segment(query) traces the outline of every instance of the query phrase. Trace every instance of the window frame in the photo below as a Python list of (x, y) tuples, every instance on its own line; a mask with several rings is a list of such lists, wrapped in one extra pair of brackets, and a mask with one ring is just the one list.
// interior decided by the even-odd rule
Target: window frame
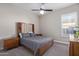
[[(77, 22), (78, 21), (78, 13), (77, 12), (67, 13), (66, 14), (63, 14), (61, 15), (61, 37), (65, 37), (65, 38), (68, 38), (69, 37), (69, 34), (64, 33), (62, 25), (63, 26), (63, 19), (64, 17), (63, 16), (66, 16), (66, 17), (70, 15), (72, 17), (71, 19), (73, 18), (73, 19), (75, 19), (75, 22), (74, 23), (75, 23), (75, 26), (73, 27), (78, 26), (78, 22)], [(72, 15), (75, 15), (75, 17), (74, 18), (72, 17)], [(67, 20), (66, 21), (67, 21)], [(69, 21), (69, 20), (68, 20)], [(70, 22), (69, 23), (70, 23)], [(71, 23), (72, 23), (72, 22)], [(71, 26), (72, 26), (72, 25)]]

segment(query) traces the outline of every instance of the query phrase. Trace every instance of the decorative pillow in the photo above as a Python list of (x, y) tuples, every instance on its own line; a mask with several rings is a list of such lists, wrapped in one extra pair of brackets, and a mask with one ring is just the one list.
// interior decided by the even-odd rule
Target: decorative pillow
[(37, 35), (34, 33), (29, 33), (30, 35), (30, 37), (33, 37)]
[(32, 37), (36, 36), (36, 34), (34, 33), (19, 33), (20, 38)]
[(22, 33), (22, 37), (30, 37), (30, 34), (28, 33)]
[(19, 33), (20, 38), (22, 38), (22, 33)]

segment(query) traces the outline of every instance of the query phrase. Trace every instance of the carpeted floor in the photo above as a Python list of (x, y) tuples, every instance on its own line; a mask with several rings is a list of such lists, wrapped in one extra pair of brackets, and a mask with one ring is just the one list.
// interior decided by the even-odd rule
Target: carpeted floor
[[(69, 51), (68, 47), (69, 49), (68, 45), (58, 43), (54, 43), (54, 45), (50, 48), (48, 49), (44, 55), (45, 56), (68, 56), (69, 55), (68, 52), (69, 52), (68, 49)], [(6, 51), (0, 51), (0, 56), (32, 56), (34, 55), (30, 52), (32, 51), (29, 51), (23, 47), (21, 46), (17, 48), (16, 48)]]

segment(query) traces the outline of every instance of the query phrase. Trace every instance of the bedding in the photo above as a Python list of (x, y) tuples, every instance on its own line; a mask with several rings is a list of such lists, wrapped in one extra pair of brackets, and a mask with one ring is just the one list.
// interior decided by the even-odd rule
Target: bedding
[(20, 39), (21, 44), (28, 47), (34, 51), (34, 55), (36, 55), (38, 48), (41, 48), (42, 47), (49, 42), (50, 42), (50, 46), (51, 45), (53, 41), (52, 38), (44, 36), (26, 36), (28, 37), (25, 36)]

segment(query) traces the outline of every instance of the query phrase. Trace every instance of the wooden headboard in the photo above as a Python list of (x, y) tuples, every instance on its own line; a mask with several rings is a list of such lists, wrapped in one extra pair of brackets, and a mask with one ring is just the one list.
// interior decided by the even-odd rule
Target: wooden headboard
[[(23, 29), (26, 31), (27, 31), (27, 25), (29, 25), (33, 28), (31, 28), (31, 32), (35, 33), (34, 32), (34, 24), (30, 24), (21, 22), (17, 22), (16, 25), (16, 30), (17, 34), (20, 33), (22, 33)], [(23, 25), (25, 26), (22, 26)]]

